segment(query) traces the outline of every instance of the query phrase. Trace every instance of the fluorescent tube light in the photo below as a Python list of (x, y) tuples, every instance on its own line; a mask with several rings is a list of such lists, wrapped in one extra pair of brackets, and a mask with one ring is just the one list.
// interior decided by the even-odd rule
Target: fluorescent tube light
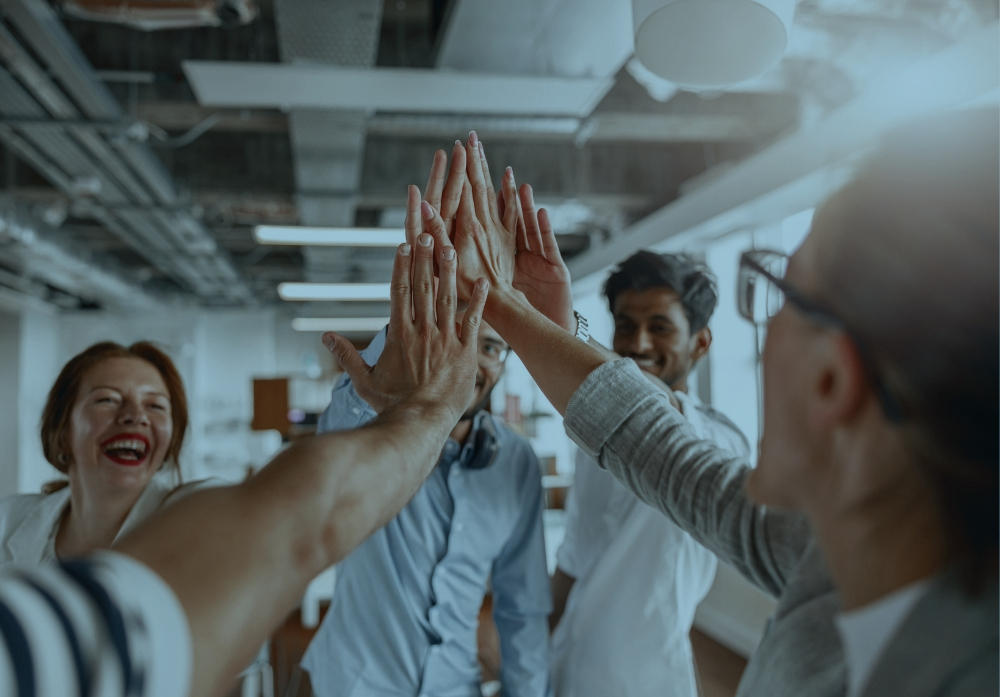
[(312, 227), (292, 226), (261, 226), (254, 227), (255, 240), (260, 244), (292, 245), (382, 247), (395, 247), (405, 242), (405, 229), (371, 228)]
[(350, 332), (378, 332), (389, 323), (389, 317), (327, 318), (308, 318), (304, 317), (292, 319), (292, 328), (297, 331), (308, 332), (321, 332), (332, 331), (345, 333)]
[(410, 113), (563, 116), (587, 117), (612, 86), (615, 78), (576, 78), (530, 75), (515, 75), (401, 68), (355, 68), (318, 64), (294, 64), (184, 60), (182, 67), (199, 104), (207, 107), (345, 109)]
[(390, 298), (390, 283), (307, 283), (285, 282), (278, 285), (278, 294), (283, 300), (290, 301), (381, 301), (388, 302)]

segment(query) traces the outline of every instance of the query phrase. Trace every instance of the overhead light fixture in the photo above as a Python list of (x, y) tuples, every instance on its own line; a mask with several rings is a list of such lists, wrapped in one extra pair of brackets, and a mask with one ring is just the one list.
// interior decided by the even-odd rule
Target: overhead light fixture
[(681, 86), (699, 89), (718, 89), (754, 78), (778, 64), (784, 52), (795, 9), (796, 0), (632, 0), (635, 38), (635, 55), (645, 68), (662, 78)]
[(378, 332), (389, 323), (389, 317), (325, 318), (308, 318), (304, 317), (292, 319), (292, 328), (297, 331), (308, 332), (322, 332), (331, 331), (344, 333), (357, 332)]
[(205, 107), (344, 109), (407, 113), (517, 115), (586, 117), (614, 84), (614, 77), (577, 78), (400, 68), (355, 68), (316, 64), (290, 64), (232, 61), (208, 61), (184, 60), (182, 67), (200, 105)]
[(380, 247), (395, 247), (406, 241), (404, 229), (372, 228), (314, 227), (292, 226), (255, 226), (254, 231), (255, 240), (260, 244), (289, 245), (332, 246)]
[(285, 282), (278, 285), (278, 294), (283, 300), (290, 301), (381, 301), (388, 302), (390, 298), (390, 283), (311, 283)]

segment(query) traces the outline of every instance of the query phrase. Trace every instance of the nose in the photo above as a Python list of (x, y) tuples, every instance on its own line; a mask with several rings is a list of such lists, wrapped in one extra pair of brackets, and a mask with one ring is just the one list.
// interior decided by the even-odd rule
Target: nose
[(122, 403), (119, 412), (117, 420), (119, 424), (126, 425), (148, 425), (150, 422), (147, 413), (136, 400), (126, 398)]
[(643, 327), (639, 327), (632, 336), (630, 347), (633, 353), (640, 354), (645, 353), (652, 350), (653, 346), (649, 332)]

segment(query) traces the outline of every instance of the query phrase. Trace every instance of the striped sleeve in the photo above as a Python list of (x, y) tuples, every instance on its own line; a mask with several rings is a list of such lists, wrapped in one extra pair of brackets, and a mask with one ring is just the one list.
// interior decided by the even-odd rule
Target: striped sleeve
[(155, 573), (131, 558), (114, 552), (101, 552), (90, 557), (54, 566), (24, 569), (13, 566), (0, 569), (0, 697), (183, 697), (189, 690), (191, 667), (191, 642), (186, 616), (172, 591)]

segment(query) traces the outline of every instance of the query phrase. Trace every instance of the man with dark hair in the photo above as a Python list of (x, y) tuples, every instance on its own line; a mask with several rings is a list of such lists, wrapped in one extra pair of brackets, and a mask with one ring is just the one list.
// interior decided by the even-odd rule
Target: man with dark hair
[[(554, 612), (551, 617), (553, 686), (557, 697), (574, 697), (671, 695), (678, 697), (693, 697), (698, 693), (689, 635), (696, 607), (709, 590), (716, 569), (716, 557), (659, 512), (639, 500), (585, 454), (577, 452), (575, 480), (567, 501), (566, 537), (558, 553), (558, 566), (553, 580)], [(707, 325), (717, 303), (716, 283), (710, 272), (688, 256), (639, 252), (620, 263), (608, 280), (604, 289), (615, 323), (613, 349), (618, 355), (632, 359), (645, 373), (672, 388), (687, 419), (699, 436), (741, 456), (749, 452), (748, 442), (730, 421), (689, 394), (689, 374), (711, 346), (712, 334)]]

